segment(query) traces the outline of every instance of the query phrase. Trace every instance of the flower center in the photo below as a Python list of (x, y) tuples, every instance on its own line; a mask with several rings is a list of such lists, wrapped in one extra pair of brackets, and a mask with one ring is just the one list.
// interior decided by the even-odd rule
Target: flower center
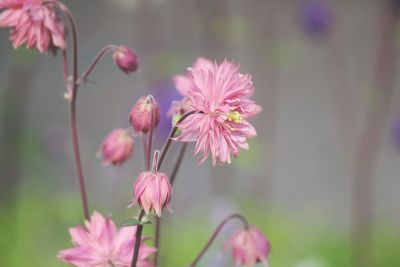
[(243, 119), (240, 113), (236, 111), (232, 111), (234, 112), (229, 112), (227, 115), (227, 120), (232, 122), (232, 121), (236, 123), (242, 123)]

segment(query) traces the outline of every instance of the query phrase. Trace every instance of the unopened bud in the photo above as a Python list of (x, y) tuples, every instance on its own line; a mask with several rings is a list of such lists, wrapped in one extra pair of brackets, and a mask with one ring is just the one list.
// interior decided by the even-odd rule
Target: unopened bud
[[(132, 109), (130, 113), (129, 120), (135, 131), (136, 132), (147, 133), (152, 126), (152, 123), (154, 128), (158, 125), (160, 119), (160, 108), (158, 104), (151, 95), (147, 97), (141, 97), (135, 104)], [(152, 116), (154, 112), (154, 117)]]
[(113, 58), (116, 64), (121, 70), (127, 74), (128, 74), (137, 70), (138, 66), (138, 55), (130, 48), (126, 46), (121, 46), (117, 48), (117, 49), (113, 54)]

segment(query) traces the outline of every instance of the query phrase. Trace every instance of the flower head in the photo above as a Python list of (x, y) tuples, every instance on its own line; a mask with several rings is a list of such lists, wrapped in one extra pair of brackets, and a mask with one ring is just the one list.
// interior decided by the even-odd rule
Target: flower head
[(0, 3), (0, 27), (4, 27), (11, 28), (10, 35), (10, 40), (12, 41), (14, 48), (17, 48), (24, 44), (29, 49), (36, 47), (39, 52), (44, 53), (48, 51), (49, 49), (54, 50), (58, 48), (65, 49), (66, 47), (64, 23), (60, 19), (54, 8), (54, 5), (50, 3), (45, 4), (42, 0), (2, 0)]
[[(58, 255), (58, 259), (74, 266), (83, 267), (93, 266), (102, 267), (108, 267), (112, 266), (119, 267), (129, 267), (132, 259), (135, 239), (136, 226), (124, 227), (118, 230), (113, 222), (110, 218), (104, 218), (99, 212), (94, 212), (90, 220), (85, 222), (85, 227), (79, 226), (73, 227), (69, 229), (74, 247), (59, 251)], [(145, 238), (143, 238), (140, 246), (137, 267), (153, 267), (149, 260), (149, 256), (157, 250), (144, 244)]]
[(203, 152), (200, 162), (204, 162), (210, 153), (214, 166), (218, 158), (220, 163), (231, 162), (231, 152), (234, 156), (238, 156), (240, 149), (248, 149), (249, 146), (246, 140), (256, 136), (256, 129), (246, 120), (261, 111), (261, 107), (257, 105), (250, 98), (254, 92), (254, 88), (250, 75), (239, 73), (239, 66), (231, 62), (225, 60), (222, 64), (212, 63), (202, 64), (201, 67), (188, 68), (187, 82), (191, 85), (186, 87), (185, 93), (190, 102), (190, 106), (198, 113), (189, 116), (177, 126), (181, 129), (181, 135), (177, 136), (177, 140), (185, 142), (196, 142), (194, 154)]
[(170, 201), (172, 193), (172, 189), (166, 174), (160, 172), (152, 171), (147, 171), (140, 174), (135, 183), (133, 189), (134, 193), (131, 205), (138, 203), (141, 208), (145, 210), (146, 214), (154, 211), (158, 217), (161, 217), (162, 211), (166, 208), (170, 210)]
[(117, 128), (111, 132), (103, 142), (101, 146), (101, 151), (100, 151), (105, 163), (109, 163), (113, 165), (120, 165), (128, 159), (131, 155), (133, 151), (134, 140), (126, 129)]
[(241, 266), (252, 267), (257, 263), (262, 262), (266, 267), (268, 264), (268, 256), (270, 252), (270, 243), (260, 230), (254, 227), (250, 227), (249, 229), (243, 229), (239, 230), (229, 239), (224, 248), (224, 252), (232, 248), (232, 256), (236, 265)]
[(160, 108), (158, 104), (151, 95), (146, 97), (142, 97), (136, 102), (131, 111), (129, 116), (129, 120), (133, 127), (136, 132), (147, 133), (152, 125), (152, 116), (154, 111), (154, 121), (153, 123), (155, 128), (159, 124), (160, 118)]
[(137, 70), (138, 66), (138, 55), (130, 48), (126, 46), (119, 46), (113, 54), (113, 58), (116, 64), (121, 70), (127, 74), (128, 74)]

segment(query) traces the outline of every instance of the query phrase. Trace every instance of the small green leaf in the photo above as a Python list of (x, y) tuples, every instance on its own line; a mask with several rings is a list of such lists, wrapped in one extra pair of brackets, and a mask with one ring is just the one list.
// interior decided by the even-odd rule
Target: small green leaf
[(125, 220), (120, 224), (121, 227), (125, 227), (134, 226), (138, 225), (151, 224), (151, 222), (147, 220), (144, 220), (140, 221), (136, 218), (129, 218)]

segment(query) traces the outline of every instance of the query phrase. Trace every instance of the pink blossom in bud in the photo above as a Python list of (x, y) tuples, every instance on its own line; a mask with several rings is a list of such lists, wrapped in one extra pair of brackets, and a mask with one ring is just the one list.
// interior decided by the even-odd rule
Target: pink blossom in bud
[[(105, 218), (99, 213), (95, 211), (90, 220), (85, 222), (85, 227), (79, 226), (73, 227), (69, 229), (74, 247), (59, 251), (58, 255), (58, 259), (73, 266), (84, 267), (94, 266), (99, 267), (129, 267), (131, 263), (135, 241), (136, 226), (124, 227), (118, 230), (113, 222), (110, 218)], [(147, 239), (142, 237), (139, 252), (137, 267), (154, 267), (149, 258), (157, 249), (150, 247), (143, 242)]]
[(160, 108), (158, 103), (154, 100), (152, 96), (142, 97), (135, 103), (130, 113), (129, 120), (135, 131), (136, 132), (140, 132), (146, 134), (149, 130), (151, 126), (152, 122), (152, 114), (154, 111), (154, 121), (153, 123), (155, 128), (159, 124), (160, 118)]
[(119, 46), (113, 54), (113, 57), (116, 64), (121, 70), (127, 74), (131, 73), (136, 71), (138, 67), (138, 55), (130, 48), (126, 46)]
[(185, 142), (196, 142), (194, 155), (202, 151), (200, 163), (206, 160), (209, 154), (211, 154), (213, 165), (215, 165), (217, 160), (222, 164), (231, 162), (231, 154), (238, 157), (240, 149), (250, 149), (246, 138), (251, 138), (256, 136), (256, 129), (246, 120), (259, 113), (261, 109), (251, 98), (255, 90), (250, 75), (239, 73), (239, 66), (226, 60), (220, 64), (215, 63), (209, 64), (202, 63), (201, 67), (197, 67), (189, 68), (186, 82), (190, 84), (185, 92), (190, 100), (190, 105), (197, 113), (189, 116), (177, 126), (181, 129), (181, 135), (177, 137), (177, 140)]
[(134, 144), (134, 140), (126, 129), (117, 128), (111, 132), (103, 142), (101, 146), (101, 151), (100, 151), (105, 163), (115, 165), (120, 165), (128, 159), (131, 155), (133, 151)]
[(242, 229), (235, 232), (233, 236), (229, 239), (224, 248), (224, 252), (230, 249), (232, 250), (232, 256), (234, 261), (237, 266), (241, 266), (252, 267), (256, 265), (256, 263), (262, 262), (266, 266), (268, 266), (268, 256), (271, 250), (270, 243), (260, 230), (254, 227), (250, 227), (249, 229)]
[(65, 32), (65, 28), (63, 23), (58, 16), (54, 8), (54, 5), (50, 3), (45, 3), (41, 0), (0, 0), (0, 27), (4, 27), (11, 28), (10, 35), (10, 40), (12, 41), (14, 48), (17, 48), (24, 44), (29, 49), (36, 47), (39, 52), (44, 53), (50, 49), (55, 51), (57, 48), (66, 49)]
[(137, 179), (135, 183), (133, 188), (134, 194), (133, 198), (131, 202), (131, 206), (138, 203), (141, 208), (145, 210), (146, 214), (154, 211), (158, 217), (161, 217), (162, 211), (166, 208), (170, 210), (170, 201), (172, 193), (172, 189), (168, 179), (164, 173), (158, 172), (153, 172), (150, 171), (146, 172), (142, 172)]

